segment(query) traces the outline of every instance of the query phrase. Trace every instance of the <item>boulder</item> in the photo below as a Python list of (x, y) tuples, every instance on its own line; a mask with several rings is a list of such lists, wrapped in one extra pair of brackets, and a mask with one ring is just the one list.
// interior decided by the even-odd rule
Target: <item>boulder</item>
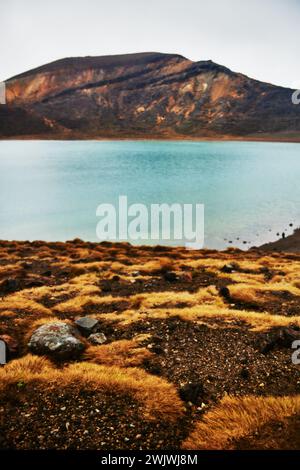
[(99, 324), (99, 321), (92, 317), (86, 316), (85, 317), (81, 317), (76, 319), (75, 323), (81, 333), (87, 336), (92, 335), (90, 334), (95, 333)]
[(84, 343), (80, 340), (78, 332), (74, 327), (69, 324), (62, 322), (51, 322), (41, 326), (34, 331), (28, 344), (29, 349), (34, 353), (40, 355), (45, 355), (50, 356), (56, 359), (68, 359), (78, 357), (85, 347)]
[(92, 334), (88, 337), (88, 341), (95, 345), (99, 345), (104, 344), (107, 340), (107, 339), (103, 332), (102, 334), (100, 331), (100, 333), (96, 333)]

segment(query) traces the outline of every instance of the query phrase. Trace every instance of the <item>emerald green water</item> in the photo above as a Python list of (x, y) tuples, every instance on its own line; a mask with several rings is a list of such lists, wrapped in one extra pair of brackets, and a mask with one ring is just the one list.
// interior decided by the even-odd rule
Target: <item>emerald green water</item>
[[(117, 204), (119, 195), (127, 195), (130, 203), (205, 203), (205, 247), (224, 248), (231, 239), (234, 245), (243, 248), (276, 239), (276, 233), (287, 229), (287, 233), (292, 233), (291, 222), (297, 227), (300, 223), (300, 145), (288, 143), (220, 142), (96, 141), (0, 141), (0, 239), (26, 240), (41, 239), (52, 241), (78, 238), (96, 241), (96, 208), (101, 203)], [(250, 242), (244, 246), (243, 240)]]

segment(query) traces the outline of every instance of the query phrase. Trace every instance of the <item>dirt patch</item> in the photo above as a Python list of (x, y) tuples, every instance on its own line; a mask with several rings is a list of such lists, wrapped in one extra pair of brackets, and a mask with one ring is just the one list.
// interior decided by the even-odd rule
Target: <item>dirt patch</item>
[(294, 416), (278, 422), (271, 422), (266, 424), (256, 431), (253, 435), (242, 438), (234, 442), (235, 449), (240, 450), (299, 450), (300, 446), (300, 416)]
[(16, 385), (8, 395), (6, 400), (0, 404), (0, 417), (1, 429), (0, 448), (5, 449), (100, 449), (104, 450), (119, 449), (137, 449), (141, 448), (158, 449), (169, 449), (178, 447), (184, 433), (183, 422), (171, 426), (163, 421), (148, 421), (142, 418), (138, 403), (129, 397), (116, 392), (109, 394), (69, 388), (65, 389), (45, 391), (45, 388), (37, 385), (25, 384), (22, 391)]
[(146, 341), (151, 350), (156, 353), (155, 360), (150, 361), (144, 366), (147, 370), (164, 377), (178, 386), (188, 382), (200, 382), (203, 386), (205, 392), (199, 401), (213, 402), (221, 398), (225, 393), (232, 394), (280, 395), (300, 393), (300, 368), (292, 364), (291, 356), (292, 349), (287, 348), (270, 352), (267, 356), (257, 349), (257, 334), (249, 331), (246, 327), (220, 329), (175, 319), (140, 322), (125, 329), (119, 336), (123, 338), (131, 338), (134, 334), (151, 333), (153, 337)]

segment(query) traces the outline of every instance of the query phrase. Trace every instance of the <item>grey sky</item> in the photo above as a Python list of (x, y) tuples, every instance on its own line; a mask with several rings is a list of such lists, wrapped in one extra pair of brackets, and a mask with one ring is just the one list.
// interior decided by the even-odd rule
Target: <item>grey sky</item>
[(100, 55), (147, 51), (173, 52), (181, 54), (193, 60), (211, 59), (236, 71), (244, 73), (254, 78), (284, 86), (300, 87), (300, 62), (297, 48), (300, 43), (300, 0), (83, 0), (0, 0), (0, 81), (29, 69), (60, 58), (73, 56)]

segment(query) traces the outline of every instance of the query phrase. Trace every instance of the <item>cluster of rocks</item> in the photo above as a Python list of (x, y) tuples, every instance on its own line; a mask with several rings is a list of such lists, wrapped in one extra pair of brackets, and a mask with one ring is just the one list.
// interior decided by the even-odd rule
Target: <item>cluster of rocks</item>
[(30, 351), (39, 355), (46, 355), (58, 360), (73, 359), (78, 358), (85, 348), (88, 342), (95, 345), (100, 345), (108, 341), (103, 333), (99, 331), (100, 327), (99, 321), (91, 317), (87, 316), (76, 319), (74, 324), (59, 321), (47, 323), (37, 328), (33, 333), (28, 344)]

